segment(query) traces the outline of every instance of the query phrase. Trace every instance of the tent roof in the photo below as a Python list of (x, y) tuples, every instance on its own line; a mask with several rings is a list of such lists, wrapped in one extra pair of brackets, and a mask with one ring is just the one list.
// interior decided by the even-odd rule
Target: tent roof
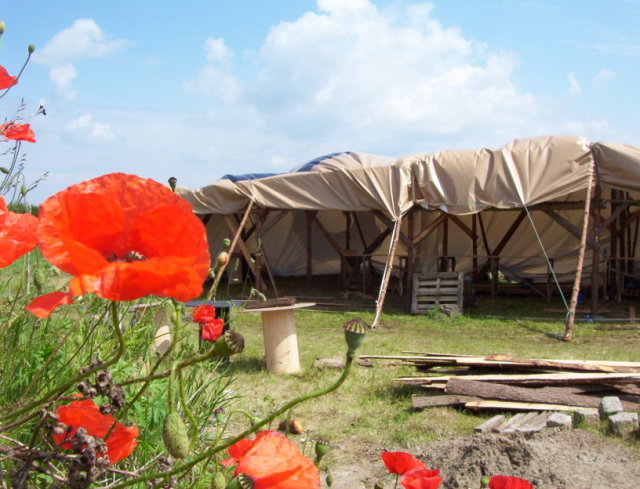
[(592, 170), (601, 182), (629, 190), (640, 190), (640, 147), (611, 143), (592, 143), (577, 136), (548, 136), (514, 140), (498, 150), (483, 148), (468, 150), (439, 151), (433, 153), (412, 155), (397, 159), (355, 152), (336, 153), (315, 159), (287, 173), (257, 178), (232, 181), (227, 178), (197, 190), (179, 189), (179, 193), (192, 204), (196, 213), (209, 214), (227, 214), (239, 211), (251, 200), (259, 207), (280, 209), (364, 211), (380, 210), (395, 220), (416, 204), (457, 214), (474, 213), (489, 207), (506, 208), (528, 206), (558, 198), (587, 187)]

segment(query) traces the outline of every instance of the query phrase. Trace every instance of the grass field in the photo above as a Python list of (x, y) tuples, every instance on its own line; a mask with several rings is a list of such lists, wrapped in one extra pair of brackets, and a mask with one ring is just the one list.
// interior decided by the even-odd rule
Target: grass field
[[(564, 323), (560, 320), (525, 319), (548, 314), (563, 317), (556, 312), (547, 314), (542, 310), (560, 308), (562, 303), (550, 304), (536, 298), (498, 298), (480, 297), (479, 307), (455, 318), (448, 318), (438, 314), (414, 316), (403, 313), (399, 302), (390, 305), (379, 328), (369, 333), (359, 354), (396, 355), (404, 351), (417, 351), (479, 355), (498, 354), (534, 358), (589, 359), (640, 361), (640, 330), (627, 324), (611, 322), (603, 323), (577, 322), (574, 341), (567, 343), (558, 339), (564, 330)], [(374, 367), (356, 367), (347, 382), (337, 392), (297, 407), (292, 414), (313, 437), (324, 437), (343, 447), (352, 445), (353, 449), (340, 452), (342, 457), (349, 452), (355, 460), (362, 447), (373, 446), (407, 450), (444, 436), (472, 433), (475, 426), (494, 413), (478, 413), (452, 408), (436, 408), (420, 411), (411, 411), (411, 394), (421, 394), (421, 389), (402, 385), (393, 381), (396, 377), (416, 374), (412, 367), (385, 366), (385, 362), (377, 361)], [(296, 316), (302, 373), (297, 375), (277, 376), (269, 374), (264, 368), (262, 331), (258, 314), (236, 313), (233, 324), (247, 339), (247, 350), (230, 364), (230, 370), (235, 377), (235, 405), (260, 416), (294, 395), (326, 385), (339, 374), (335, 371), (315, 369), (312, 365), (317, 356), (342, 356), (345, 350), (341, 326), (344, 321), (358, 316), (370, 323), (374, 317), (372, 308), (323, 307), (296, 311)]]
[[(224, 365), (206, 361), (185, 369), (183, 382), (185, 402), (179, 407), (186, 419), (186, 405), (192, 413), (191, 434), (200, 433), (193, 452), (200, 453), (218, 438), (241, 433), (253, 420), (261, 419), (294, 397), (328, 386), (340, 376), (339, 370), (313, 368), (314, 359), (324, 356), (343, 356), (346, 352), (342, 324), (356, 316), (371, 324), (375, 310), (360, 297), (345, 299), (335, 276), (316, 279), (309, 289), (301, 278), (279, 281), (281, 295), (291, 295), (326, 305), (296, 311), (301, 374), (275, 376), (266, 371), (260, 314), (231, 309), (231, 327), (244, 335), (246, 350)], [(635, 325), (613, 321), (599, 323), (587, 322), (579, 315), (573, 342), (565, 343), (559, 339), (564, 329), (561, 313), (544, 309), (561, 310), (562, 302), (547, 303), (536, 298), (480, 297), (478, 306), (453, 319), (440, 314), (416, 316), (405, 314), (401, 297), (390, 294), (379, 328), (369, 332), (358, 354), (395, 355), (405, 351), (418, 351), (477, 355), (500, 354), (533, 358), (592, 359), (640, 361), (640, 329)], [(25, 289), (24, 259), (1, 271), (2, 318), (0, 368), (0, 415), (5, 423), (17, 420), (22, 409), (25, 413), (47, 392), (64, 392), (66, 397), (55, 403), (67, 402), (76, 389), (74, 383), (64, 384), (92, 361), (111, 359), (119, 343), (108, 320), (106, 302), (90, 295), (56, 311), (48, 320), (38, 320), (20, 310), (32, 296), (64, 287), (65, 276), (56, 273), (34, 254), (30, 263), (44, 272), (46, 286), (40, 291), (32, 284), (28, 293)], [(332, 450), (326, 460), (335, 466), (357, 462), (366, 452), (378, 454), (382, 449), (411, 451), (431, 441), (469, 433), (491, 414), (448, 408), (411, 411), (411, 395), (421, 390), (399, 384), (393, 378), (415, 374), (412, 367), (388, 366), (378, 360), (373, 367), (355, 366), (344, 384), (336, 392), (296, 406), (271, 424), (272, 430), (287, 416), (298, 420), (306, 431), (295, 440), (325, 438), (339, 450)], [(138, 446), (129, 459), (120, 463), (123, 469), (139, 467), (162, 451), (162, 422), (167, 412), (167, 378), (152, 381), (133, 406), (122, 415), (122, 422), (140, 427)], [(134, 380), (145, 375), (157, 357), (149, 348), (155, 333), (151, 314), (132, 322), (125, 314), (130, 304), (119, 305), (126, 351), (111, 371), (117, 383), (124, 382), (128, 402), (140, 392), (142, 383)], [(9, 431), (10, 439), (33, 443), (43, 449), (55, 450), (43, 425), (29, 421)], [(181, 341), (171, 357), (177, 361), (198, 354), (197, 324), (187, 322), (181, 330)], [(244, 286), (222, 287), (217, 298), (233, 298), (249, 292)], [(192, 480), (196, 488), (208, 487), (206, 463)], [(606, 304), (613, 318), (624, 315), (629, 305)], [(224, 421), (216, 420), (214, 409), (224, 408)], [(167, 360), (158, 370), (166, 372), (170, 364)], [(35, 486), (47, 487), (47, 481)]]

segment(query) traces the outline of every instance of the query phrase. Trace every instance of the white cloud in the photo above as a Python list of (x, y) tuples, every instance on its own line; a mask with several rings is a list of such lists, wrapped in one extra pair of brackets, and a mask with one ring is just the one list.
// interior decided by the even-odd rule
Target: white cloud
[(603, 68), (593, 77), (592, 82), (596, 85), (601, 85), (614, 78), (615, 75), (613, 71), (607, 68)]
[(100, 58), (123, 49), (131, 42), (120, 39), (110, 39), (103, 29), (99, 27), (93, 19), (77, 19), (72, 26), (61, 31), (52, 37), (43, 48), (34, 54), (34, 61), (47, 66), (55, 66), (82, 59), (93, 58)]
[(219, 38), (208, 38), (205, 42), (206, 59), (210, 62), (215, 62), (228, 63), (233, 56), (233, 52), (226, 46), (223, 39)]
[(77, 71), (73, 65), (69, 63), (51, 68), (50, 73), (50, 78), (56, 87), (57, 91), (67, 98), (71, 99), (77, 97), (77, 91), (72, 88), (72, 81), (76, 79), (77, 75)]
[(77, 76), (77, 70), (73, 63), (85, 59), (100, 58), (119, 51), (132, 43), (122, 39), (110, 39), (106, 32), (97, 25), (93, 19), (77, 19), (72, 26), (61, 31), (52, 37), (41, 50), (36, 51), (33, 58), (35, 62), (50, 67), (50, 77), (58, 89), (66, 98), (74, 98), (78, 93), (72, 88), (71, 83)]
[(66, 133), (75, 139), (80, 140), (86, 143), (108, 143), (116, 141), (115, 135), (109, 124), (95, 122), (92, 114), (88, 113), (80, 116), (69, 121), (64, 127)]
[(574, 73), (570, 71), (567, 75), (567, 78), (569, 82), (569, 94), (573, 96), (577, 96), (580, 95), (581, 91), (581, 86), (578, 82)]

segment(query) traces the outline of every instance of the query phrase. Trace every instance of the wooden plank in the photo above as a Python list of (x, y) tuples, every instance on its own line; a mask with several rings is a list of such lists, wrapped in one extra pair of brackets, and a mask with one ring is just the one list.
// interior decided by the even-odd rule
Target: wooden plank
[[(465, 379), (487, 382), (516, 383), (521, 384), (532, 383), (557, 384), (583, 383), (596, 382), (623, 383), (640, 383), (640, 374), (624, 373), (606, 373), (558, 372), (556, 373), (534, 374), (502, 374), (480, 375), (472, 375), (464, 376)], [(401, 377), (393, 380), (402, 381), (409, 379), (416, 383), (428, 383), (432, 381), (447, 382), (456, 376), (424, 376), (420, 377)]]
[(521, 432), (533, 432), (538, 431), (546, 427), (546, 424), (549, 417), (554, 413), (550, 412), (539, 412), (535, 416), (525, 423), (522, 424), (516, 428), (516, 431)]
[(577, 370), (584, 371), (617, 372), (624, 372), (629, 373), (636, 372), (640, 372), (640, 364), (636, 366), (605, 365), (592, 362), (587, 363), (583, 362), (573, 362), (562, 360), (550, 360), (522, 359), (498, 355), (486, 356), (487, 361), (508, 362), (513, 365), (522, 366), (526, 366), (541, 367), (547, 369)]
[(412, 396), (412, 409), (422, 409), (432, 407), (437, 407), (458, 405), (462, 405), (469, 401), (479, 400), (478, 398), (471, 396), (447, 395), (438, 395), (434, 396), (424, 396), (420, 397), (416, 396)]
[(501, 433), (507, 433), (514, 432), (520, 427), (527, 423), (537, 416), (537, 412), (522, 412), (515, 415), (504, 423), (502, 426), (497, 427), (497, 431)]
[(584, 408), (577, 406), (572, 406), (560, 405), (544, 404), (520, 402), (495, 401), (493, 400), (484, 400), (482, 401), (471, 401), (465, 404), (466, 408), (474, 410), (485, 409), (513, 410), (528, 411), (576, 411)]
[(483, 423), (475, 428), (475, 432), (481, 433), (485, 433), (492, 432), (496, 428), (503, 423), (505, 419), (505, 415), (500, 414), (493, 417)]
[[(601, 401), (601, 396), (584, 395), (561, 391), (519, 387), (502, 384), (469, 380), (462, 378), (453, 378), (448, 381), (444, 392), (451, 394), (466, 395), (489, 399), (499, 400), (568, 405), (597, 408)], [(634, 410), (640, 408), (639, 404), (622, 402), (625, 410)]]

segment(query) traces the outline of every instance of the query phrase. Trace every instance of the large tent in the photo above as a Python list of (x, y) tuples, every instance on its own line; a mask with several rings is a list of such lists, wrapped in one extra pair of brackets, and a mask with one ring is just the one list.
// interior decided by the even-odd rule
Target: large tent
[[(214, 253), (221, 237), (237, 231), (241, 215), (248, 214), (238, 235), (242, 253), (254, 266), (252, 270), (259, 284), (262, 276), (250, 254), (260, 249), (261, 263), (274, 275), (305, 275), (345, 272), (354, 256), (366, 256), (386, 271), (381, 288), (386, 288), (394, 263), (406, 293), (410, 293), (413, 274), (449, 270), (466, 272), (478, 282), (490, 269), (516, 281), (540, 282), (573, 280), (579, 285), (583, 268), (585, 283), (592, 283), (594, 303), (603, 294), (620, 297), (627, 278), (633, 276), (640, 212), (640, 147), (601, 142), (593, 143), (576, 136), (552, 136), (513, 140), (500, 149), (455, 150), (412, 155), (396, 159), (353, 152), (338, 153), (318, 158), (288, 173), (273, 175), (229, 176), (197, 190), (178, 189), (206, 223)], [(583, 260), (585, 248), (591, 250), (591, 259)]]

